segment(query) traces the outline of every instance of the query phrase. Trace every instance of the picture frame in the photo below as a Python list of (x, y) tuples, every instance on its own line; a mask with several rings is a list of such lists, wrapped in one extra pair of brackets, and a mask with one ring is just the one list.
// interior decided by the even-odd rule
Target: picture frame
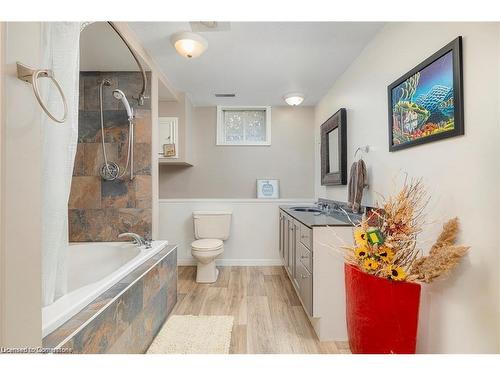
[(279, 199), (279, 179), (257, 179), (257, 198), (262, 199)]
[(462, 43), (462, 37), (459, 36), (392, 83), (388, 87), (388, 121), (389, 151), (392, 152), (423, 144), (464, 134)]
[(166, 143), (168, 144), (163, 144), (163, 156), (166, 157), (174, 157), (176, 156), (176, 152), (175, 145), (174, 143)]
[(321, 137), (321, 185), (347, 185), (347, 112), (345, 108), (341, 108), (321, 125), (320, 131)]

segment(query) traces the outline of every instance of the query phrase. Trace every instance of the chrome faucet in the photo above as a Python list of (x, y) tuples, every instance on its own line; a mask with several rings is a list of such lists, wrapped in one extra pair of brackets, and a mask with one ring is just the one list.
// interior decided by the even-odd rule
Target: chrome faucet
[(118, 234), (118, 238), (129, 237), (133, 238), (133, 243), (138, 247), (143, 247), (143, 246), (147, 249), (151, 248), (151, 241), (145, 239), (141, 236), (135, 233), (129, 232), (125, 233)]

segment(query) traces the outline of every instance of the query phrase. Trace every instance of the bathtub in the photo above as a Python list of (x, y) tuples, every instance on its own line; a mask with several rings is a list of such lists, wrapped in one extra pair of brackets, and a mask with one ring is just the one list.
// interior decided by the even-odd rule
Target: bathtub
[(105, 291), (111, 287), (128, 274), (167, 246), (168, 241), (153, 241), (151, 249), (140, 249), (130, 242), (113, 242), (73, 243), (69, 245), (68, 264), (67, 294), (61, 297), (51, 304), (42, 308), (42, 334), (44, 338), (67, 321)]

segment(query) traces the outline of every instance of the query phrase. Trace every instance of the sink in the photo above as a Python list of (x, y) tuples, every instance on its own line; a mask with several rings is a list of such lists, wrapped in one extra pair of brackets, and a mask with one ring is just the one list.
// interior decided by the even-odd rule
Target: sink
[(310, 207), (292, 207), (291, 210), (301, 212), (308, 212), (317, 213), (321, 213), (324, 212), (319, 209)]

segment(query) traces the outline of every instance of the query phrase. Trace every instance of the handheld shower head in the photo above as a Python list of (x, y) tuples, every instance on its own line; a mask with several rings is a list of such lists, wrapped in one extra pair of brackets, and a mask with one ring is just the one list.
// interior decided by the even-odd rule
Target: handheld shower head
[(127, 112), (128, 118), (131, 119), (133, 118), (133, 112), (131, 107), (124, 93), (120, 89), (117, 89), (113, 90), (113, 95), (116, 99), (121, 101), (123, 104)]

